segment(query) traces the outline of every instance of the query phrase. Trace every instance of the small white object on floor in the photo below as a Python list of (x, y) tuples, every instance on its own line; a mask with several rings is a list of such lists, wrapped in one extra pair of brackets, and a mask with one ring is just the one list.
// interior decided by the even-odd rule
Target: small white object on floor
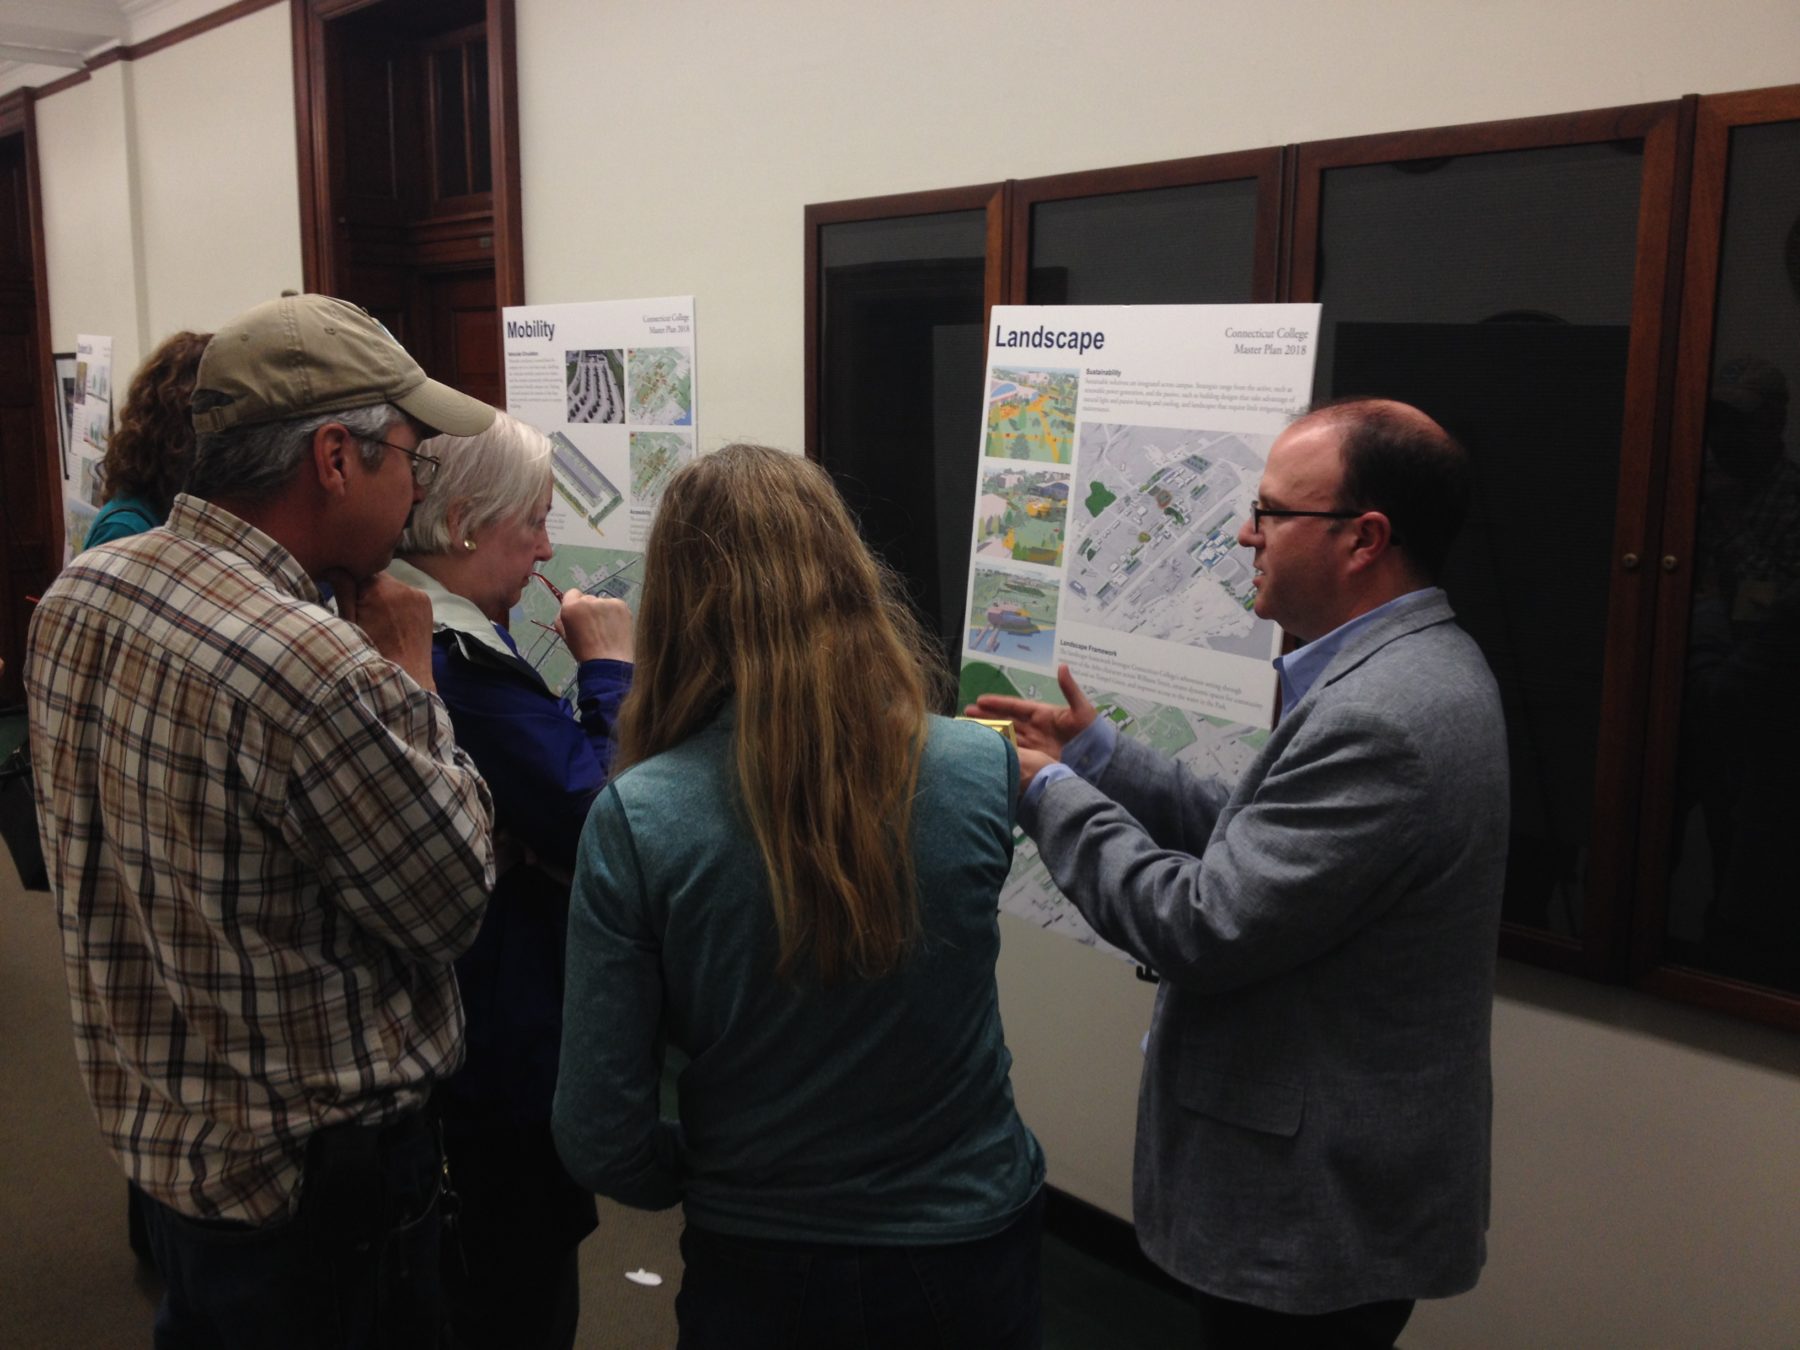
[(640, 1268), (626, 1273), (625, 1278), (637, 1284), (651, 1287), (658, 1286), (663, 1282), (663, 1277), (653, 1272)]

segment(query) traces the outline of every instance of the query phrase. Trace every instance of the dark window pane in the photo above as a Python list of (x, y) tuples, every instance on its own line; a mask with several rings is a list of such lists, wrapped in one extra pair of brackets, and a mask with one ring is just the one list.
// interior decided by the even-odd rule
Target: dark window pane
[(1252, 300), (1257, 194), (1255, 179), (1039, 202), (1032, 207), (1028, 304), (1240, 303)]
[(434, 106), (437, 194), (440, 198), (466, 194), (469, 190), (466, 158), (462, 63), (463, 53), (461, 47), (436, 51), (432, 56), (435, 95)]
[(1708, 407), (1679, 761), (1665, 958), (1686, 966), (1800, 993), (1800, 902), (1796, 902), (1795, 839), (1800, 820), (1800, 462), (1792, 391), (1800, 377), (1800, 329), (1794, 314), (1800, 295), (1800, 122), (1737, 128), (1731, 138), (1713, 349), (1716, 358)]
[(960, 651), (960, 618), (967, 578), (979, 429), (970, 410), (982, 407), (986, 212), (968, 211), (827, 225), (821, 230), (822, 324), (819, 439), (821, 458), (859, 517), (869, 544), (904, 576), (929, 630), (937, 632), (950, 658)]
[(1470, 518), (1442, 579), (1462, 624), (1479, 641), (1500, 683), (1509, 733), (1513, 826), (1505, 915), (1514, 922), (1579, 936), (1592, 831), (1601, 683), (1636, 245), (1641, 144), (1633, 142), (1486, 154), (1328, 171), (1322, 196), (1320, 274), (1324, 321), (1316, 387), (1319, 395), (1371, 394), (1398, 398), (1428, 410), (1469, 446), (1475, 464), (1476, 491)]
[(472, 167), (470, 191), (479, 193), (492, 191), (488, 90), (487, 47), (486, 41), (476, 41), (467, 48), (467, 64), (470, 95), (470, 110), (468, 119), (470, 160)]

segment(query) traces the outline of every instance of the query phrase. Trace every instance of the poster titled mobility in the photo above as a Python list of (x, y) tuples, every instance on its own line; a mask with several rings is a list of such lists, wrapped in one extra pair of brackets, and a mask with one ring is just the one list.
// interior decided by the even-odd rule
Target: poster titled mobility
[[(655, 507), (671, 475), (696, 452), (697, 419), (694, 302), (691, 297), (507, 307), (501, 317), (509, 412), (548, 434), (552, 444), (553, 497), (548, 530), (557, 555), (540, 569), (559, 591), (573, 587), (626, 600), (635, 609), (642, 553)], [(560, 604), (548, 586), (532, 586), (513, 615), (511, 630), (522, 652), (557, 691), (573, 681), (575, 664), (551, 628)]]
[[(1118, 729), (1206, 773), (1235, 779), (1266, 738), (1275, 698), (1279, 629), (1255, 615), (1252, 552), (1239, 543), (1271, 443), (1310, 400), (1319, 316), (1317, 305), (995, 307), (991, 313), (961, 684), (963, 702), (990, 691), (1061, 703), (1055, 668), (1065, 662), (1100, 711)], [(1021, 838), (1001, 907), (1028, 921), (1110, 951), (1052, 884), (1030, 841)]]

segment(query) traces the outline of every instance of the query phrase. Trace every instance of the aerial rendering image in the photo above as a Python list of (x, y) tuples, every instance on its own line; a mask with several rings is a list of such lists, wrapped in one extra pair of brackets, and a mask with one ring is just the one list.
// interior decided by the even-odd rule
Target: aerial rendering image
[(1058, 464), (1072, 463), (1079, 376), (1076, 370), (994, 368), (988, 394), (985, 456), (992, 458), (1011, 458)]
[(1048, 665), (1054, 655), (1058, 586), (1054, 578), (1043, 580), (977, 564), (973, 568), (967, 644), (970, 652)]
[(627, 359), (630, 422), (637, 424), (662, 425), (691, 425), (693, 421), (692, 354), (686, 347), (629, 348)]
[(1061, 567), (1068, 514), (1070, 483), (1066, 472), (1017, 468), (987, 468), (981, 475), (981, 490), (976, 509), (976, 556)]
[(623, 423), (625, 419), (624, 381), (622, 353), (616, 350), (574, 350), (565, 352), (565, 370), (567, 401), (567, 420), (572, 423)]
[(692, 441), (686, 433), (635, 431), (629, 437), (629, 461), (631, 476), (631, 501), (635, 509), (651, 509), (658, 503), (669, 480), (692, 452)]
[(576, 514), (598, 532), (604, 520), (624, 499), (619, 490), (580, 448), (561, 431), (551, 432), (553, 482), (556, 491)]

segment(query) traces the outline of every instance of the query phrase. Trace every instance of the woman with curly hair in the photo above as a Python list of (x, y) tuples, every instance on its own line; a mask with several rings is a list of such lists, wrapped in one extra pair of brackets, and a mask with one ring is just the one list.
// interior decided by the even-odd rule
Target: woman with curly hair
[(87, 547), (134, 535), (163, 524), (185, 477), (195, 439), (188, 407), (199, 362), (212, 334), (182, 330), (165, 339), (135, 373), (129, 387), (127, 400), (102, 462), (105, 501), (84, 538)]

